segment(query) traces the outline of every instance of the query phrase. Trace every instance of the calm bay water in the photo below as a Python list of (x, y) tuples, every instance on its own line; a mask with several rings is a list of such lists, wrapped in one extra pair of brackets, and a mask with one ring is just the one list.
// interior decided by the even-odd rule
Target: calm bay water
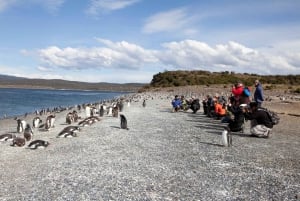
[(98, 102), (102, 100), (106, 100), (115, 98), (128, 93), (124, 92), (118, 92), (96, 91), (89, 91), (67, 90), (57, 90), (35, 89), (16, 89), (0, 88), (0, 118), (13, 116), (22, 115), (26, 113), (31, 113), (37, 110), (40, 110), (46, 108), (52, 108), (61, 106), (63, 107), (70, 106), (74, 106), (78, 104)]

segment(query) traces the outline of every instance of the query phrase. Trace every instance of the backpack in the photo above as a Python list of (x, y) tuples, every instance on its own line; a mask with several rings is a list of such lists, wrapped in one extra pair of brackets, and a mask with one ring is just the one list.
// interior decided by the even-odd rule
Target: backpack
[(262, 110), (266, 112), (272, 124), (272, 125), (276, 125), (279, 124), (280, 118), (276, 112), (271, 111), (266, 108), (259, 108), (259, 110)]
[(243, 91), (243, 95), (246, 97), (250, 97), (251, 95), (251, 93), (249, 87), (244, 87)]

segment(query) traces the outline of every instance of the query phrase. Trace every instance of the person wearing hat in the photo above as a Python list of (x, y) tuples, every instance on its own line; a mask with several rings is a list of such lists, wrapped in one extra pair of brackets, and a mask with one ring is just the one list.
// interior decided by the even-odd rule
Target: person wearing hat
[(255, 89), (256, 87), (254, 94), (254, 100), (258, 105), (258, 107), (261, 107), (264, 100), (263, 89), (261, 84), (258, 79), (257, 81), (256, 79), (255, 84)]
[(266, 111), (262, 110), (259, 109), (258, 104), (257, 102), (251, 102), (249, 105), (249, 109), (248, 111), (247, 107), (243, 108), (243, 112), (245, 113), (245, 118), (251, 120), (251, 126), (250, 131), (253, 136), (266, 138), (270, 137), (272, 131), (273, 125)]

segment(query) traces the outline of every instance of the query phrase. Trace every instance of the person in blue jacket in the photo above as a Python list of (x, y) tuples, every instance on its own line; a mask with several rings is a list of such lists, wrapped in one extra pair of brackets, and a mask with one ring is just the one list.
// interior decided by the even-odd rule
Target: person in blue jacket
[(178, 111), (179, 111), (182, 105), (182, 103), (178, 95), (175, 95), (175, 97), (172, 101), (171, 103), (173, 107), (173, 111), (177, 112)]
[(255, 84), (255, 89), (256, 87), (254, 94), (254, 101), (257, 103), (258, 107), (261, 107), (264, 100), (263, 89), (261, 84), (258, 79), (257, 81), (256, 79)]

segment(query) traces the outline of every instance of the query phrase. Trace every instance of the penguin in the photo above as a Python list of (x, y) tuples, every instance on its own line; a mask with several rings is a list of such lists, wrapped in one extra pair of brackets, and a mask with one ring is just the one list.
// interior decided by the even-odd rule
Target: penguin
[(99, 119), (101, 118), (99, 118), (95, 116), (91, 117), (86, 118), (78, 123), (78, 125), (80, 125), (84, 127), (85, 126), (89, 126), (101, 120)]
[(73, 137), (77, 137), (77, 133), (73, 131), (66, 131), (64, 132), (60, 132), (57, 136), (57, 138), (66, 138)]
[(3, 134), (1, 135), (0, 136), (0, 141), (3, 141), (1, 142), (6, 141), (12, 141), (15, 137), (16, 139), (16, 135), (12, 134)]
[(39, 118), (41, 117), (35, 117), (33, 120), (33, 125), (32, 123), (33, 127), (34, 128), (38, 128), (39, 126), (42, 122), (43, 121)]
[(29, 149), (45, 148), (50, 144), (48, 141), (40, 140), (35, 140), (31, 142), (28, 146)]
[(125, 129), (129, 130), (129, 128), (127, 126), (127, 121), (126, 117), (122, 114), (120, 114), (120, 118), (121, 122), (120, 125), (121, 129)]
[(24, 131), (26, 127), (26, 121), (21, 119), (15, 118), (15, 119), (17, 122), (17, 132), (20, 133), (24, 132)]
[(58, 135), (60, 135), (67, 132), (77, 132), (81, 130), (79, 126), (68, 126), (64, 128)]
[(145, 107), (146, 107), (146, 100), (144, 98), (142, 106)]
[(68, 113), (66, 116), (66, 122), (67, 124), (71, 124), (74, 120), (74, 118), (73, 113)]
[(107, 115), (110, 116), (112, 115), (112, 107), (111, 105), (108, 109)]
[(89, 105), (88, 104), (85, 108), (85, 113), (86, 117), (90, 117), (91, 113), (91, 109)]
[(49, 130), (54, 127), (55, 117), (55, 115), (50, 115), (46, 118), (45, 129), (48, 130)]
[(17, 137), (13, 139), (11, 146), (15, 146), (15, 145), (19, 147), (21, 147), (25, 145), (25, 139), (20, 137)]
[(105, 106), (101, 105), (99, 113), (99, 116), (102, 117), (104, 116), (104, 107)]
[(33, 132), (31, 126), (28, 124), (27, 124), (25, 129), (24, 132), (24, 137), (26, 140), (27, 141), (31, 141), (33, 136)]
[(112, 116), (114, 117), (118, 117), (118, 114), (119, 108), (116, 106), (112, 108)]
[(232, 136), (230, 132), (226, 129), (224, 129), (222, 133), (222, 142), (225, 147), (229, 147), (232, 146)]

